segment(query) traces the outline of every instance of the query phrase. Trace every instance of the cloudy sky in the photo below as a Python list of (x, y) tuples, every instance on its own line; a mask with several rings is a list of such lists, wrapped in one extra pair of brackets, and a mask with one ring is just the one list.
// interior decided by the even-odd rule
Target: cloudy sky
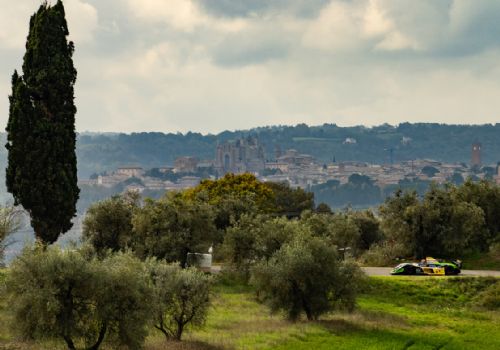
[[(131, 0), (64, 0), (71, 36), (76, 45), (75, 62), (79, 75), (76, 90), (78, 131), (143, 131), (184, 132), (190, 130), (206, 133), (268, 125), (306, 123), (311, 124), (334, 123), (341, 125), (375, 124), (424, 121), (454, 123), (500, 123), (500, 1), (483, 0)], [(11, 73), (21, 66), (29, 18), (40, 4), (41, 0), (0, 0), (0, 125), (6, 125)]]

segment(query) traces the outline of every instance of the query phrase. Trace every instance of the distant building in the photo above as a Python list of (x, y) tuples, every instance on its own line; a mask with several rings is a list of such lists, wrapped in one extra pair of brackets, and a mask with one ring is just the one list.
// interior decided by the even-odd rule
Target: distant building
[(115, 174), (118, 175), (126, 176), (131, 177), (136, 177), (138, 178), (144, 175), (145, 171), (142, 167), (121, 167), (116, 170)]
[(288, 163), (280, 162), (267, 162), (265, 163), (265, 167), (266, 169), (275, 170), (279, 170), (283, 173), (288, 172), (289, 168), (289, 164)]
[(189, 156), (187, 157), (179, 157), (175, 160), (174, 165), (174, 172), (178, 172), (192, 173), (196, 171), (199, 162), (198, 158)]
[(275, 161), (278, 163), (284, 163), (290, 165), (300, 166), (309, 165), (313, 164), (315, 161), (314, 157), (310, 155), (305, 154), (301, 154), (297, 151), (293, 149), (292, 149), (285, 151), (285, 154), (280, 157)]
[(357, 144), (357, 140), (354, 138), (349, 137), (345, 139), (343, 143), (344, 144)]
[(99, 175), (97, 181), (97, 185), (110, 188), (134, 176), (130, 176), (125, 174), (114, 174), (112, 175)]
[(200, 160), (202, 161), (198, 162), (197, 169), (200, 170), (206, 170), (214, 167), (215, 165), (214, 160)]
[(174, 171), (174, 167), (170, 166), (162, 166), (164, 167), (159, 167), (158, 170), (160, 173), (167, 173), (172, 172)]
[(481, 143), (478, 142), (474, 142), (472, 145), (471, 165), (473, 167), (480, 167), (482, 162), (481, 161), (481, 149), (482, 147)]
[(263, 147), (256, 138), (249, 137), (226, 142), (217, 146), (216, 153), (216, 169), (220, 175), (228, 173), (243, 173), (248, 172), (261, 174), (265, 167), (265, 152)]
[(99, 175), (97, 178), (97, 185), (107, 187), (112, 187), (128, 179), (133, 177), (138, 178), (142, 178), (145, 173), (144, 169), (141, 167), (120, 167), (114, 172), (110, 175)]

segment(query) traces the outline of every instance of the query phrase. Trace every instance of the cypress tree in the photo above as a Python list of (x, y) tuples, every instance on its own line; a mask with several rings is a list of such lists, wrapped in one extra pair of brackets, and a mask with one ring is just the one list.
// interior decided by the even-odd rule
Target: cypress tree
[(76, 139), (75, 124), (74, 86), (77, 74), (72, 61), (74, 45), (66, 39), (69, 34), (63, 5), (60, 0), (53, 7), (45, 2), (31, 18), (22, 69), (23, 75), (14, 72), (12, 79), (12, 93), (9, 97), (10, 104), (7, 134), (8, 166), (6, 172), (6, 182), (8, 191), (13, 195), (16, 205), (22, 205), (31, 216), (31, 224), (38, 239), (46, 243), (53, 243), (63, 233), (72, 227), (71, 219), (76, 215), (76, 205), (79, 195), (77, 184), (77, 170), (75, 148)]

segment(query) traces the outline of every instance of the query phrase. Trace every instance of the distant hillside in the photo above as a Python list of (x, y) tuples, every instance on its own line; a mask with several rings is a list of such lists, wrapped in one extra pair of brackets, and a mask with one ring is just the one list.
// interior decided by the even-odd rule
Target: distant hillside
[[(369, 128), (361, 126), (351, 127), (341, 127), (331, 124), (310, 127), (306, 125), (265, 127), (242, 131), (225, 131), (217, 135), (204, 135), (197, 133), (177, 134), (151, 133), (115, 134), (84, 133), (79, 135), (77, 146), (79, 176), (86, 179), (92, 174), (111, 170), (123, 165), (136, 165), (149, 168), (172, 164), (177, 156), (193, 155), (203, 159), (214, 159), (216, 143), (248, 135), (257, 136), (265, 146), (268, 158), (273, 159), (275, 146), (279, 146), (283, 151), (292, 148), (312, 155), (323, 162), (329, 162), (334, 158), (338, 161), (354, 160), (376, 163), (388, 163), (391, 148), (395, 162), (420, 158), (426, 158), (449, 162), (470, 162), (470, 148), (473, 141), (480, 141), (483, 146), (483, 162), (487, 164), (500, 161), (500, 124), (475, 126), (420, 123), (416, 124), (403, 123), (398, 126), (383, 125)], [(0, 166), (5, 169), (6, 155), (5, 147), (0, 147)], [(347, 137), (356, 140), (356, 144), (343, 144)], [(5, 134), (1, 134), (2, 143), (5, 143)]]

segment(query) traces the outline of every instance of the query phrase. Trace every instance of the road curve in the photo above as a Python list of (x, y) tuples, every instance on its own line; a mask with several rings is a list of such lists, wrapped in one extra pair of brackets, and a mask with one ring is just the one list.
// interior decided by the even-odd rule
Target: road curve
[[(477, 270), (462, 270), (459, 276), (492, 277), (500, 277), (500, 271)], [(365, 273), (370, 276), (389, 276), (392, 268), (388, 267), (362, 267)]]

